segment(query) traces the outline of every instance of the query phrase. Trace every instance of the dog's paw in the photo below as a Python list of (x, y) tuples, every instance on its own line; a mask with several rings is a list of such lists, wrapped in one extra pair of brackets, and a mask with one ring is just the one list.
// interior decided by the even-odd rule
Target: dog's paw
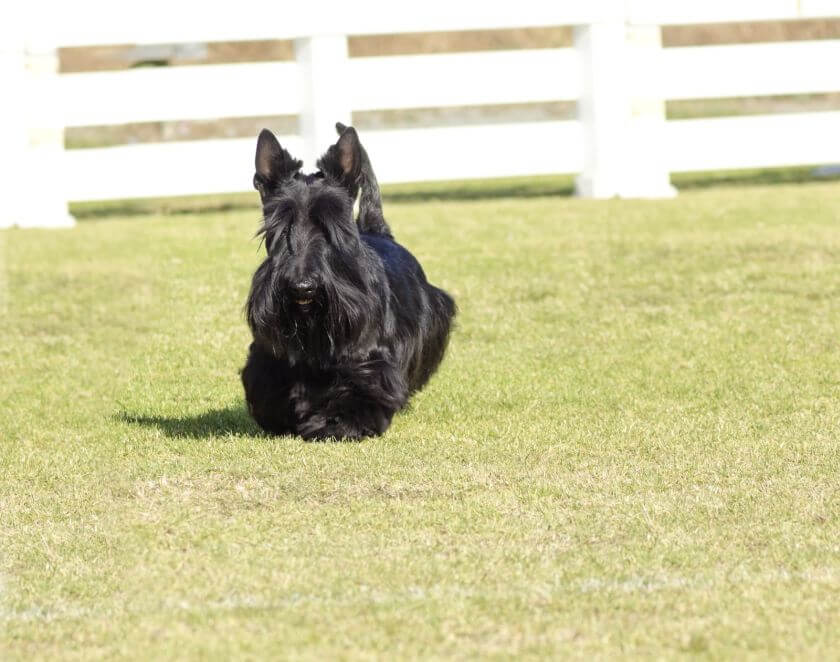
[(336, 417), (323, 418), (318, 416), (314, 416), (298, 425), (298, 432), (306, 441), (324, 441), (328, 440), (343, 441), (358, 441), (367, 437), (380, 436), (384, 430), (379, 430), (372, 426), (361, 424), (356, 421), (346, 420)]

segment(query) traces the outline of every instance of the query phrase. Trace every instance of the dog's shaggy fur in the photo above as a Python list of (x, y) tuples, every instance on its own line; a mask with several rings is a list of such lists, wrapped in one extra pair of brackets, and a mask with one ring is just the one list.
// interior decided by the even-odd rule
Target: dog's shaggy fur
[[(456, 305), (448, 294), (428, 283), (419, 262), (395, 241), (383, 216), (376, 179), (354, 129), (337, 125), (340, 137), (318, 161), (318, 172), (303, 175), (302, 164), (282, 148), (272, 133), (263, 129), (258, 140), (254, 184), (262, 198), (264, 217), (260, 231), (268, 253), (254, 275), (245, 311), (254, 339), (241, 377), (250, 413), (261, 427), (274, 434), (297, 434), (306, 439), (353, 439), (382, 434), (413, 392), (423, 387), (443, 358)], [(361, 188), (358, 220), (353, 219), (353, 203)]]

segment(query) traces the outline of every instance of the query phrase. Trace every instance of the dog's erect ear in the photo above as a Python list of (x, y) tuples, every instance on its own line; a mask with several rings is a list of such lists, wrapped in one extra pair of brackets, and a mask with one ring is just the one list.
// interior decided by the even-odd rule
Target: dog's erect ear
[[(364, 147), (360, 145), (360, 171), (358, 182), (360, 192), (359, 211), (357, 222), (360, 231), (392, 237), (391, 231), (383, 215), (381, 196), (377, 180)], [(340, 136), (348, 129), (343, 123), (337, 122), (335, 126), (336, 131)]]
[(361, 168), (361, 147), (356, 130), (350, 127), (344, 130), (336, 144), (339, 157), (339, 162), (345, 177), (352, 177), (353, 180), (357, 179)]
[(255, 165), (254, 186), (260, 193), (264, 197), (269, 190), (285, 179), (291, 176), (302, 167), (302, 162), (292, 157), (279, 143), (274, 135), (268, 129), (264, 129), (259, 133), (255, 159)]
[(355, 129), (338, 123), (335, 128), (340, 131), (340, 136), (337, 142), (329, 148), (325, 154), (320, 158), (317, 164), (320, 170), (337, 181), (346, 188), (353, 198), (358, 191), (358, 182), (361, 169), (361, 146)]

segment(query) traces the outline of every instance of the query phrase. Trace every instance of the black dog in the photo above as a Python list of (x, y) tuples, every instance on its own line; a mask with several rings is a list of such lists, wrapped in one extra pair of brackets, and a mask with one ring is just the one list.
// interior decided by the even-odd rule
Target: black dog
[[(376, 179), (354, 129), (337, 125), (340, 137), (317, 162), (319, 170), (311, 175), (300, 172), (302, 164), (282, 148), (271, 131), (263, 130), (258, 138), (254, 184), (262, 199), (264, 217), (260, 231), (268, 253), (254, 275), (246, 307), (247, 318), (254, 340), (241, 376), (250, 413), (262, 428), (274, 434), (298, 434), (306, 439), (353, 439), (382, 434), (413, 392), (423, 387), (443, 358), (456, 306), (449, 294), (429, 284), (419, 263), (407, 250), (395, 242), (383, 215)], [(354, 222), (353, 203), (361, 188), (359, 218)]]

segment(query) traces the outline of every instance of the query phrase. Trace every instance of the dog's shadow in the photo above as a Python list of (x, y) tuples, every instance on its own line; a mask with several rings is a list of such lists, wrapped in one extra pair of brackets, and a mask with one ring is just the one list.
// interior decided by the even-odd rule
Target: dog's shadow
[(203, 439), (233, 435), (265, 436), (264, 432), (254, 422), (243, 405), (214, 409), (199, 414), (179, 416), (166, 416), (135, 414), (124, 411), (117, 414), (116, 418), (125, 423), (158, 429), (168, 436), (174, 438)]

